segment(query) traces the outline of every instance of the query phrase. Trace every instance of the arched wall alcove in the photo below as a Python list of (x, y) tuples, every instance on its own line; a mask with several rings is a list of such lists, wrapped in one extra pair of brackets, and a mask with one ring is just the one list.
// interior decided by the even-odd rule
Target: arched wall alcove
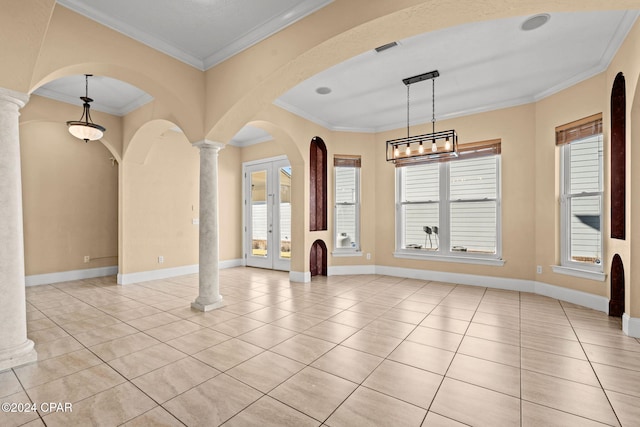
[(609, 312), (609, 316), (620, 317), (625, 313), (625, 287), (624, 268), (622, 260), (619, 254), (615, 254), (612, 260), (610, 275), (610, 291)]
[(327, 230), (327, 225), (328, 221), (327, 214), (327, 153), (327, 149), (323, 139), (315, 135), (310, 142), (310, 170), (309, 225), (309, 231), (322, 231)]
[(322, 240), (318, 239), (312, 244), (310, 252), (310, 272), (312, 277), (318, 275), (327, 276), (327, 259), (328, 253), (326, 244)]
[(611, 112), (610, 120), (611, 142), (611, 238), (625, 240), (626, 236), (626, 98), (625, 79), (622, 72), (617, 74), (612, 87), (610, 104)]

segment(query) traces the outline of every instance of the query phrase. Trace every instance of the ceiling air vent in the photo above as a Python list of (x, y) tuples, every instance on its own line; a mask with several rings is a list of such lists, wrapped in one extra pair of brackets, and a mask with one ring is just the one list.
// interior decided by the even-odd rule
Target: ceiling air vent
[(375, 51), (379, 53), (386, 50), (394, 47), (398, 45), (398, 43), (394, 41), (375, 48)]

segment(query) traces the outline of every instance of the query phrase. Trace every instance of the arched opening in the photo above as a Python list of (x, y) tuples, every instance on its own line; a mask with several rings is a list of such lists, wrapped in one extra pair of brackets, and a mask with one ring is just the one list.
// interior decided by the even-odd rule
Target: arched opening
[(623, 263), (619, 254), (615, 254), (612, 261), (610, 276), (610, 288), (609, 316), (620, 317), (625, 313), (625, 289), (624, 270)]
[(311, 140), (310, 147), (310, 223), (309, 227), (310, 231), (314, 231), (327, 230), (327, 151), (326, 146), (322, 138), (316, 136)]
[(611, 209), (611, 238), (620, 239), (624, 240), (626, 235), (626, 147), (626, 106), (625, 79), (622, 73), (618, 73), (614, 81), (611, 94)]
[(319, 275), (327, 276), (327, 247), (323, 240), (316, 240), (313, 244), (311, 248), (310, 255), (310, 273), (312, 277)]

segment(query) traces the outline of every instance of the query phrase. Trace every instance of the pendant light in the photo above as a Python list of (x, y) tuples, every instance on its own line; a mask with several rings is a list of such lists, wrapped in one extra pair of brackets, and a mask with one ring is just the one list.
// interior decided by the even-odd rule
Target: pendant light
[(90, 103), (94, 101), (88, 95), (88, 77), (94, 76), (91, 74), (85, 74), (85, 96), (80, 98), (83, 102), (83, 112), (79, 121), (68, 121), (66, 122), (69, 132), (75, 137), (83, 140), (87, 142), (90, 140), (97, 140), (103, 137), (104, 133), (107, 130), (103, 126), (93, 123), (90, 113)]

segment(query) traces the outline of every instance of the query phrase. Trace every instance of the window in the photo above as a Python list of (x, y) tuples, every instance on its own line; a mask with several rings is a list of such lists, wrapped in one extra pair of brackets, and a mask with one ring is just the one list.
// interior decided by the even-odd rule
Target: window
[(360, 157), (354, 156), (334, 156), (335, 209), (334, 213), (335, 235), (335, 250), (334, 254), (345, 253), (353, 253), (360, 250), (360, 229), (359, 225), (360, 201)]
[(603, 145), (601, 116), (598, 117), (572, 125), (566, 125), (564, 129), (556, 130), (557, 142), (560, 146), (561, 167), (561, 264), (565, 267), (602, 272), (603, 186)]
[(500, 142), (488, 141), (465, 148), (461, 146), (459, 159), (397, 167), (397, 192), (396, 214), (397, 236), (397, 256), (424, 257), (443, 257), (499, 259), (501, 255), (500, 236)]

